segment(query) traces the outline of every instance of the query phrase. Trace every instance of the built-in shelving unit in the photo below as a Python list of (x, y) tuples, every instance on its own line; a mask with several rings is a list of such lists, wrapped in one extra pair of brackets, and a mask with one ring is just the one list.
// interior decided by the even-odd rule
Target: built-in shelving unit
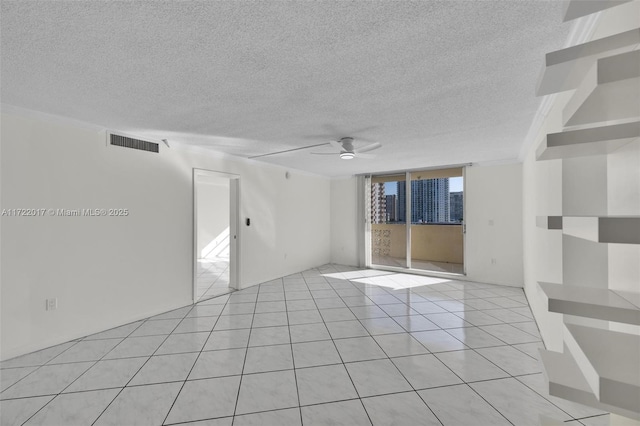
[(552, 283), (538, 282), (548, 299), (548, 310), (551, 312), (630, 324), (640, 325), (640, 308), (625, 298), (613, 291), (606, 289), (572, 286)]
[(608, 154), (625, 145), (630, 142), (640, 138), (640, 120), (626, 123), (553, 133), (547, 135), (538, 149), (536, 156), (537, 160), (546, 160), (596, 155), (603, 155)]
[(552, 52), (546, 54), (543, 72), (538, 82), (536, 92), (537, 96), (546, 95), (576, 89), (581, 83), (592, 66), (599, 59), (604, 57), (627, 52), (637, 49), (640, 42), (640, 28), (628, 31)]
[(598, 12), (605, 9), (629, 2), (630, 0), (592, 0), (588, 1), (582, 0), (572, 0), (567, 2), (564, 17), (564, 22)]
[(640, 336), (631, 334), (572, 324), (565, 324), (566, 331), (565, 336), (566, 345), (575, 360), (579, 360), (580, 369), (596, 398), (601, 402), (607, 404), (614, 404), (626, 410), (638, 410), (640, 401)]
[[(562, 216), (536, 216), (536, 226), (551, 231), (560, 230), (563, 237), (563, 275), (570, 284), (539, 282), (539, 286), (547, 299), (547, 311), (562, 315), (562, 352), (541, 350), (541, 358), (551, 395), (584, 404), (640, 421), (640, 285), (637, 291), (618, 291), (620, 287), (633, 289), (626, 281), (638, 280), (633, 272), (623, 272), (622, 281), (581, 283), (585, 275), (564, 274), (566, 268), (583, 267), (579, 262), (582, 248), (591, 257), (589, 261), (600, 261), (613, 250), (635, 253), (633, 245), (640, 244), (640, 216), (582, 216), (566, 214)], [(547, 134), (536, 153), (536, 160), (559, 160), (587, 156), (609, 156), (630, 143), (636, 143), (640, 138), (640, 27), (547, 54), (543, 71), (537, 87), (537, 95), (546, 95), (574, 89), (561, 113), (554, 118), (566, 127), (557, 132)], [(602, 0), (588, 1), (572, 0), (567, 3), (565, 21), (606, 10), (629, 2), (625, 0)], [(610, 208), (609, 186), (599, 195)], [(595, 250), (591, 242), (616, 245), (603, 250)], [(619, 275), (609, 275), (609, 280), (618, 279)], [(576, 241), (565, 236), (575, 237), (587, 242)], [(565, 163), (570, 167), (580, 163)], [(610, 158), (620, 161), (619, 156)]]
[(591, 241), (602, 243), (635, 244), (640, 244), (640, 217), (575, 217), (563, 216), (562, 221), (563, 225), (562, 230), (564, 234)]
[(564, 352), (560, 353), (546, 350), (540, 350), (540, 355), (544, 368), (544, 372), (549, 384), (549, 391), (550, 395), (556, 396), (564, 399), (607, 411), (614, 412), (623, 416), (634, 419), (639, 420), (640, 418), (636, 410), (628, 410), (616, 405), (611, 405), (600, 401), (596, 398), (578, 365), (567, 348), (565, 347)]
[(638, 117), (640, 113), (640, 65), (640, 51), (633, 51), (621, 54), (598, 59), (590, 69), (563, 111), (563, 121), (566, 126), (580, 125)]
[(562, 230), (562, 216), (536, 216), (536, 226), (540, 228), (551, 230)]

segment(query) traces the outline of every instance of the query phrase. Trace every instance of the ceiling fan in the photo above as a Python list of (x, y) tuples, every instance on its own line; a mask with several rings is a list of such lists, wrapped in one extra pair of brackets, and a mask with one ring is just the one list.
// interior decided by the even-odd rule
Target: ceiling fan
[(301, 147), (293, 148), (285, 150), (247, 157), (251, 159), (270, 156), (322, 146), (329, 144), (333, 146), (337, 151), (329, 152), (311, 152), (311, 154), (318, 155), (339, 155), (341, 159), (352, 159), (356, 157), (361, 158), (374, 158), (374, 156), (369, 154), (364, 154), (367, 152), (372, 151), (381, 147), (381, 143), (373, 143), (358, 149), (354, 149), (354, 138), (350, 137), (344, 137), (336, 141), (332, 141)]
[(380, 148), (382, 145), (376, 142), (362, 147), (358, 149), (354, 149), (354, 138), (350, 137), (344, 137), (336, 141), (331, 141), (329, 142), (338, 152), (311, 152), (311, 154), (318, 155), (334, 155), (338, 153), (341, 159), (348, 160), (356, 157), (361, 158), (374, 158), (374, 156), (369, 154), (364, 153)]

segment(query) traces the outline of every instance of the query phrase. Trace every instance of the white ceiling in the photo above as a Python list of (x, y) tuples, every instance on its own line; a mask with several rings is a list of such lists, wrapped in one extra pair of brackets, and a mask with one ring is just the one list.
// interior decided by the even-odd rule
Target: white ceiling
[(563, 3), (557, 0), (466, 1), (278, 2), (113, 1), (1, 1), (1, 67), (3, 103), (77, 119), (137, 135), (204, 147), (245, 157), (322, 143), (350, 135), (363, 145), (375, 140), (383, 145), (374, 159), (339, 160), (338, 156), (314, 156), (311, 151), (330, 151), (330, 146), (259, 158), (262, 160), (329, 176), (516, 158), (541, 100), (533, 94), (545, 53), (563, 47), (571, 26), (562, 23)]

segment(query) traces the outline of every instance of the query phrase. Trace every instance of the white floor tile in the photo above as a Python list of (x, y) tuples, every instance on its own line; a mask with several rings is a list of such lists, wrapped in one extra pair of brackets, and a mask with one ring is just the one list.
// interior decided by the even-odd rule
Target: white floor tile
[(328, 366), (323, 366), (299, 369), (296, 370), (296, 378), (300, 401), (301, 406), (358, 398), (358, 395), (344, 365), (330, 365)]
[(240, 376), (225, 377), (199, 380), (187, 381), (178, 396), (167, 418), (166, 423), (174, 423), (200, 420), (219, 417), (233, 416), (240, 382)]
[(250, 329), (244, 329), (240, 330), (218, 331), (212, 332), (203, 349), (205, 351), (225, 349), (244, 348), (248, 347), (250, 333)]
[(258, 346), (263, 346), (290, 343), (289, 327), (285, 326), (275, 327), (256, 328), (252, 329), (249, 341), (249, 347)]
[(358, 337), (356, 338), (350, 338), (335, 340), (335, 343), (343, 362), (361, 361), (387, 358), (387, 356), (372, 337)]
[(118, 394), (121, 389), (110, 389), (59, 395), (56, 397), (25, 424), (25, 426), (77, 425), (91, 425)]
[(345, 321), (325, 323), (330, 334), (333, 339), (338, 339), (356, 337), (364, 337), (369, 336), (368, 331), (364, 328), (360, 322), (361, 321)]
[(48, 365), (55, 364), (91, 361), (96, 361), (100, 359), (122, 341), (122, 339), (117, 338), (115, 339), (80, 341), (75, 345), (49, 361)]
[(161, 425), (170, 409), (183, 383), (170, 383), (168, 384), (158, 384), (142, 386), (128, 387), (123, 390), (102, 414), (94, 424), (96, 426), (103, 426), (107, 425), (118, 426), (126, 425), (129, 426), (138, 426)]
[(413, 390), (409, 384), (391, 361), (387, 359), (379, 360), (356, 362), (346, 364), (346, 367), (360, 397), (372, 396)]
[(24, 398), (0, 401), (0, 424), (5, 425), (22, 425), (25, 421), (31, 417), (39, 410), (55, 397), (53, 396), (43, 396), (41, 397)]
[(443, 424), (445, 426), (473, 426), (484, 425), (507, 426), (511, 424), (496, 410), (481, 397), (465, 384), (442, 387), (418, 391), (419, 394)]
[(476, 327), (466, 327), (462, 328), (448, 329), (445, 331), (462, 342), (467, 346), (471, 348), (479, 348), (497, 346), (506, 346), (505, 342), (502, 341), (482, 330)]
[(241, 348), (237, 349), (230, 349), (201, 352), (191, 372), (187, 371), (190, 380), (205, 378), (210, 378), (242, 374), (244, 364), (245, 360), (246, 348)]
[(59, 393), (92, 366), (94, 362), (51, 365), (42, 366), (37, 370), (0, 394), (0, 398), (5, 399), (12, 398), (36, 396), (51, 395)]
[(312, 324), (293, 325), (289, 327), (292, 343), (298, 343), (312, 341), (327, 340), (332, 339), (324, 323), (314, 323)]
[(180, 319), (159, 319), (157, 320), (150, 320), (146, 321), (141, 325), (134, 331), (132, 332), (131, 337), (135, 337), (157, 335), (167, 335), (171, 333), (180, 322)]
[(476, 352), (483, 356), (508, 373), (514, 376), (519, 375), (538, 373), (542, 371), (542, 364), (537, 360), (510, 346), (504, 347), (497, 347), (476, 349)]
[(296, 343), (292, 345), (295, 367), (300, 368), (324, 365), (341, 363), (341, 359), (339, 354), (335, 347), (334, 342), (330, 340), (321, 341), (300, 343)]
[(125, 386), (138, 371), (148, 359), (147, 357), (141, 357), (137, 358), (131, 358), (99, 361), (88, 370), (67, 388), (63, 392), (76, 392), (81, 391), (114, 388), (121, 388)]
[(305, 311), (296, 311), (288, 312), (288, 320), (290, 325), (295, 325), (315, 323), (319, 323), (324, 322), (318, 310), (307, 310)]
[(373, 337), (389, 358), (390, 357), (395, 357), (428, 353), (427, 349), (408, 333), (403, 333), (399, 334), (393, 334), (377, 335)]
[(283, 345), (264, 346), (252, 347), (247, 348), (246, 358), (243, 370), (244, 374), (259, 373), (282, 370), (289, 370), (293, 369), (293, 359), (291, 345), (287, 344)]
[(298, 407), (298, 398), (295, 377), (293, 370), (285, 371), (251, 374), (243, 376), (235, 414), (245, 414), (278, 409)]
[(233, 423), (234, 426), (262, 426), (273, 425), (302, 426), (300, 410), (297, 407), (292, 409), (287, 409), (258, 413), (235, 416)]
[(4, 369), (0, 370), (0, 391), (3, 391), (25, 377), (32, 372), (36, 370), (37, 367), (16, 367), (18, 368)]
[(166, 338), (166, 336), (146, 336), (142, 337), (129, 337), (125, 339), (106, 355), (103, 359), (112, 359), (132, 357), (136, 357), (151, 356), (163, 342)]
[(445, 386), (462, 383), (462, 380), (437, 358), (433, 354), (422, 355), (393, 358), (392, 361), (404, 376), (410, 383), (414, 389), (424, 389), (434, 387)]
[(369, 416), (374, 426), (385, 426), (389, 425), (402, 426), (429, 425), (440, 426), (440, 423), (431, 411), (418, 395), (414, 392), (401, 393), (365, 398), (362, 401)]
[(339, 402), (302, 407), (301, 411), (304, 425), (307, 426), (324, 426), (328, 425), (337, 426), (366, 426), (371, 425), (369, 418), (362, 404), (358, 399), (349, 401)]
[(430, 351), (433, 352), (440, 352), (460, 350), (467, 348), (464, 344), (443, 330), (434, 330), (430, 331), (423, 331), (411, 333), (412, 336), (416, 339)]
[(198, 353), (186, 353), (184, 354), (156, 355), (150, 358), (146, 363), (138, 372), (131, 381), (129, 385), (138, 385), (178, 381), (182, 381), (186, 379), (197, 358)]
[(157, 355), (168, 354), (194, 352), (200, 352), (209, 336), (209, 333), (205, 332), (199, 332), (197, 333), (175, 334), (170, 335), (159, 348), (156, 353)]
[(438, 358), (463, 380), (467, 382), (471, 382), (483, 380), (495, 379), (509, 376), (508, 374), (480, 355), (472, 350), (464, 350), (460, 351), (447, 352), (435, 354)]
[(543, 415), (563, 421), (571, 419), (569, 415), (565, 413), (530, 389), (513, 378), (506, 378), (504, 379), (487, 381), (469, 384), (471, 387), (510, 421), (514, 424), (526, 426), (530, 425), (535, 426), (539, 425), (539, 416)]

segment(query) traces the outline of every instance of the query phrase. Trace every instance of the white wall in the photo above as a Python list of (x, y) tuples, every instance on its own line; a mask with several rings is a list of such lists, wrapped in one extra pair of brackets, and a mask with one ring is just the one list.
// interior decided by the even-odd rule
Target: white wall
[(230, 187), (228, 178), (206, 176), (196, 176), (196, 181), (195, 185), (197, 205), (196, 207), (197, 229), (197, 256), (201, 258), (209, 253), (203, 252), (206, 247), (210, 251), (212, 247), (208, 247), (213, 241), (221, 239), (221, 235), (230, 225)]
[(474, 281), (522, 287), (523, 283), (522, 196), (522, 164), (510, 164), (495, 166), (473, 166), (466, 169), (465, 217), (467, 226), (465, 250), (466, 256), (465, 263), (468, 277)]
[[(2, 113), (1, 208), (127, 208), (131, 213), (126, 217), (2, 217), (1, 266), (1, 358), (5, 359), (192, 303), (193, 203), (192, 171), (193, 167), (240, 175), (241, 221), (240, 288), (327, 263), (330, 259), (330, 183), (328, 179), (292, 171), (290, 179), (285, 179), (285, 169), (255, 162), (235, 161), (201, 152), (188, 152), (162, 146), (160, 155), (105, 145), (105, 131), (12, 110)], [(58, 310), (45, 312), (45, 298), (58, 298)], [(251, 227), (244, 226), (245, 217), (251, 217)]]
[(331, 262), (334, 263), (352, 266), (359, 266), (358, 248), (357, 239), (357, 195), (356, 178), (341, 178), (331, 180)]
[[(522, 168), (520, 164), (493, 166), (476, 166), (467, 168), (465, 203), (467, 224), (466, 253), (467, 278), (476, 281), (514, 286), (523, 286), (522, 245)], [(331, 185), (331, 208), (332, 262), (358, 266), (356, 178), (334, 179)], [(491, 259), (496, 259), (495, 263), (491, 264)]]

